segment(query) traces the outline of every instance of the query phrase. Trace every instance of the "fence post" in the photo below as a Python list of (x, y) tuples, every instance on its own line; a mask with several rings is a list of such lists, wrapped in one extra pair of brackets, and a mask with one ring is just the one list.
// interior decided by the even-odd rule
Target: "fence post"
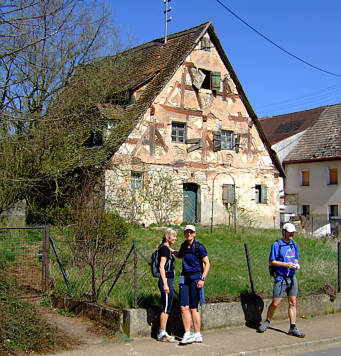
[(135, 308), (139, 307), (137, 305), (138, 286), (137, 271), (137, 266), (138, 258), (137, 253), (136, 240), (133, 241), (134, 249), (134, 308)]
[(340, 273), (340, 261), (341, 263), (340, 256), (340, 237), (339, 240), (337, 242), (337, 290), (339, 294), (340, 292), (340, 278), (341, 280)]
[(43, 267), (42, 265), (43, 271), (43, 292), (46, 293), (49, 291), (49, 251), (50, 241), (49, 239), (50, 235), (50, 231), (49, 227), (45, 227), (44, 230), (44, 238), (43, 247), (44, 253), (43, 251), (44, 256), (43, 261)]

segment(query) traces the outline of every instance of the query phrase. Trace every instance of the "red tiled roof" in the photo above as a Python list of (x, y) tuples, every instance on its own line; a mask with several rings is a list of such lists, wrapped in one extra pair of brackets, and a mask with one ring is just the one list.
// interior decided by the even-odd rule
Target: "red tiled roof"
[(267, 137), (272, 145), (298, 133), (301, 132), (314, 125), (317, 120), (325, 108), (326, 107), (320, 107), (312, 109), (298, 112), (269, 117), (260, 118), (260, 122)]

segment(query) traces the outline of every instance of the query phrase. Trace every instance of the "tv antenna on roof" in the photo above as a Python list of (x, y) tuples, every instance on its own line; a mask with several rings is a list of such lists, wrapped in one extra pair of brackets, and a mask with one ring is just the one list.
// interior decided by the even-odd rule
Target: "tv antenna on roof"
[(169, 17), (168, 19), (168, 11), (169, 13), (172, 9), (172, 8), (168, 6), (171, 0), (164, 0), (165, 8), (164, 12), (165, 16), (165, 33), (164, 42), (166, 45), (167, 41), (167, 25), (172, 19), (172, 17)]

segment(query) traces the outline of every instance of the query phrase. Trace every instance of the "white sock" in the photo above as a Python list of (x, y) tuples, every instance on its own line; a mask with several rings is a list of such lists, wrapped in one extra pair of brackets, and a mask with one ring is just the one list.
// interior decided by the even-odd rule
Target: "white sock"
[(159, 329), (159, 334), (161, 335), (166, 333), (166, 330)]
[(184, 337), (187, 336), (189, 336), (191, 334), (188, 330), (186, 333), (185, 331)]
[(201, 336), (201, 332), (195, 332), (194, 334), (196, 335)]

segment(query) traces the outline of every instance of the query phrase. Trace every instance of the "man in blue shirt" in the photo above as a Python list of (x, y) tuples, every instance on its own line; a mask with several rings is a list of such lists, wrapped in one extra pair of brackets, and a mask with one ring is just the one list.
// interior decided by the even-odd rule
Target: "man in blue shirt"
[[(184, 234), (186, 241), (182, 243), (179, 251), (174, 253), (176, 257), (182, 258), (182, 275), (179, 282), (180, 294), (181, 315), (185, 332), (180, 344), (189, 344), (195, 342), (200, 343), (203, 341), (200, 329), (201, 325), (200, 314), (198, 310), (199, 301), (203, 302), (203, 288), (210, 266), (210, 264), (205, 247), (195, 240), (196, 232), (195, 226), (191, 225), (187, 225), (184, 230)], [(190, 334), (191, 320), (193, 320), (194, 334)]]
[(297, 243), (292, 241), (296, 228), (292, 223), (287, 223), (283, 225), (282, 232), (282, 239), (273, 243), (269, 258), (269, 262), (270, 266), (274, 267), (274, 281), (273, 298), (267, 312), (267, 320), (259, 327), (258, 331), (262, 333), (266, 331), (270, 326), (270, 322), (277, 308), (281, 302), (284, 292), (286, 292), (288, 299), (288, 312), (290, 323), (290, 328), (288, 334), (294, 336), (302, 338), (306, 335), (296, 327), (296, 301), (298, 294), (298, 284), (295, 271), (300, 268), (298, 263), (299, 257), (299, 249)]

